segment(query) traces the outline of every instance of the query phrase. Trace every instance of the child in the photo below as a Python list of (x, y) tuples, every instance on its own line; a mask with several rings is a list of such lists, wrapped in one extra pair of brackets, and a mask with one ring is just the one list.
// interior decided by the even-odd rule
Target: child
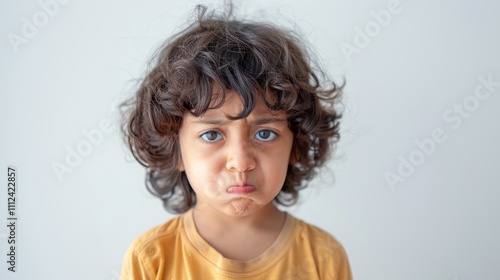
[(122, 106), (128, 109), (123, 129), (129, 146), (137, 160), (147, 168), (147, 185), (149, 190), (163, 200), (164, 206), (170, 212), (183, 214), (144, 233), (133, 242), (124, 258), (121, 279), (332, 279), (343, 280), (352, 278), (346, 254), (340, 243), (325, 231), (308, 224), (277, 208), (277, 204), (292, 205), (298, 199), (298, 190), (306, 187), (306, 183), (327, 159), (330, 151), (339, 139), (339, 113), (334, 106), (339, 99), (343, 88), (328, 80), (330, 84), (327, 89), (319, 78), (324, 76), (322, 72), (311, 67), (309, 58), (300, 43), (290, 32), (268, 24), (233, 19), (231, 14), (222, 16), (207, 12), (205, 7), (197, 6), (198, 17), (196, 22), (170, 39), (158, 54), (155, 63), (142, 82), (135, 97)]

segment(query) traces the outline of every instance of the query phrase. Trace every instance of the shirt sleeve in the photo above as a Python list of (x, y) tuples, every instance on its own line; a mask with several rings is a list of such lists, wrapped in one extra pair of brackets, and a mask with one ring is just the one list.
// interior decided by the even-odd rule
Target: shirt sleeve
[(153, 279), (149, 276), (151, 275), (148, 268), (145, 264), (140, 256), (140, 254), (136, 251), (136, 247), (132, 244), (127, 251), (124, 257), (122, 265), (122, 269), (121, 273), (120, 280), (148, 280)]
[(340, 253), (338, 265), (336, 273), (336, 280), (351, 280), (353, 279), (351, 270), (348, 258), (346, 253), (343, 247), (341, 245), (339, 249), (339, 253)]
[(319, 279), (345, 280), (351, 280), (353, 279), (347, 254), (343, 246), (336, 239), (329, 235), (324, 235), (320, 238), (316, 238), (316, 245), (317, 247), (314, 253), (319, 270)]

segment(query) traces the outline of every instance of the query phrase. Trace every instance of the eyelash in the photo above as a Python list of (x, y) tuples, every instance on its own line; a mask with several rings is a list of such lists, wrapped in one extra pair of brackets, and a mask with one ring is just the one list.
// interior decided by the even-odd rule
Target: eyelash
[(260, 141), (268, 142), (272, 141), (278, 137), (277, 133), (271, 130), (267, 129), (264, 129), (257, 131), (255, 134), (256, 137), (259, 133), (264, 132), (269, 132), (270, 134), (271, 139), (267, 139), (265, 140), (257, 139)]
[[(257, 131), (254, 135), (257, 139), (257, 140), (264, 142), (270, 142), (274, 140), (278, 137), (278, 135), (275, 131), (268, 129), (264, 129)], [(203, 141), (209, 144), (212, 144), (217, 142), (221, 140), (222, 139), (222, 135), (218, 132), (214, 130), (210, 130), (210, 131), (205, 132), (199, 136), (202, 140)], [(270, 134), (270, 139), (258, 139), (257, 136), (257, 135), (262, 132), (269, 132)], [(211, 133), (216, 133), (217, 135), (216, 139), (214, 140), (212, 140), (206, 139), (206, 135)]]
[[(203, 141), (212, 144), (210, 143), (214, 143), (220, 140), (219, 138), (222, 138), (222, 135), (218, 132), (213, 130), (205, 132), (201, 135), (200, 136), (200, 137)], [(211, 133), (216, 133), (217, 135), (217, 139), (215, 140), (211, 140), (205, 139), (205, 136)]]

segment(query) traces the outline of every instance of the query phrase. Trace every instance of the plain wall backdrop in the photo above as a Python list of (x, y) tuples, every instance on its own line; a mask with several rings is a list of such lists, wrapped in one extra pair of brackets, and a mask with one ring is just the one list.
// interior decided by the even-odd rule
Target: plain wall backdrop
[[(433, 280), (500, 279), (500, 181), (499, 177), (500, 139), (500, 71), (499, 2), (491, 0), (469, 1), (388, 0), (338, 1), (259, 0), (255, 1), (235, 1), (241, 14), (298, 28), (310, 43), (322, 64), (339, 81), (346, 77), (342, 139), (333, 160), (302, 195), (301, 203), (287, 210), (298, 217), (327, 230), (343, 243), (348, 253), (355, 279), (396, 280)], [(144, 231), (171, 218), (163, 209), (160, 201), (148, 194), (144, 186), (144, 169), (132, 159), (119, 134), (118, 103), (133, 93), (136, 79), (141, 77), (153, 52), (160, 43), (186, 23), (197, 1), (130, 1), (32, 0), (28, 1), (3, 1), (0, 7), (0, 279), (91, 279), (118, 280), (123, 255), (134, 238)], [(16, 208), (16, 273), (8, 271), (9, 237), (7, 199), (8, 165), (17, 169)], [(220, 2), (205, 2), (211, 7), (221, 6)]]

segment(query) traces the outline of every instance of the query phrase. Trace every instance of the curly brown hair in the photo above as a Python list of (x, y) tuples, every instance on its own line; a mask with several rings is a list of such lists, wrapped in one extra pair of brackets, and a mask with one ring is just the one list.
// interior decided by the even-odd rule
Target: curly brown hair
[[(195, 205), (196, 197), (185, 173), (178, 170), (180, 158), (178, 135), (184, 114), (190, 113), (198, 117), (210, 109), (219, 108), (224, 102), (226, 92), (230, 90), (238, 94), (245, 108), (234, 119), (246, 118), (251, 112), (260, 97), (270, 110), (286, 112), (289, 127), (294, 135), (292, 154), (295, 161), (289, 165), (285, 182), (275, 201), (283, 205), (292, 205), (298, 200), (298, 190), (305, 188), (308, 181), (326, 161), (339, 140), (339, 120), (342, 114), (336, 106), (341, 97), (345, 83), (338, 85), (317, 67), (299, 36), (292, 32), (268, 23), (234, 19), (232, 7), (228, 13), (220, 15), (213, 12), (208, 13), (206, 7), (200, 5), (196, 7), (197, 20), (182, 31), (167, 40), (152, 58), (151, 65), (134, 96), (120, 105), (123, 113), (122, 131), (128, 146), (139, 163), (146, 167), (146, 185), (149, 191), (162, 200), (166, 210), (173, 213), (183, 213)], [(222, 93), (214, 92), (214, 85), (222, 89)], [(220, 100), (215, 105), (213, 100)]]

